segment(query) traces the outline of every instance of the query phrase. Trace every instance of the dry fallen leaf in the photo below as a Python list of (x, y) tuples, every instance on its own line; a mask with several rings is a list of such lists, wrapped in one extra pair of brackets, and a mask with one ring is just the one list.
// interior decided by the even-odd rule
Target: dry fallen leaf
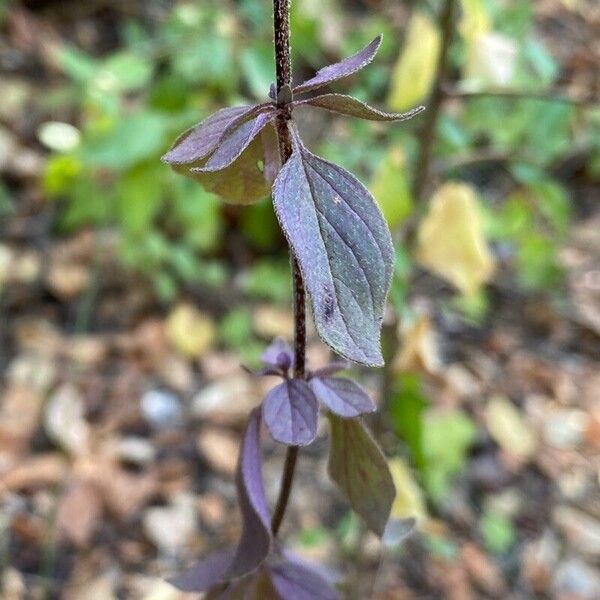
[(166, 324), (166, 333), (169, 340), (175, 349), (182, 354), (190, 358), (199, 358), (210, 348), (214, 341), (216, 336), (215, 326), (212, 319), (189, 304), (180, 304), (169, 314)]
[(486, 425), (492, 437), (506, 453), (523, 461), (530, 459), (535, 453), (538, 445), (535, 431), (526, 423), (518, 409), (505, 396), (494, 396), (488, 400), (485, 410)]
[(427, 517), (425, 506), (421, 489), (416, 482), (407, 464), (402, 458), (397, 457), (389, 460), (388, 464), (396, 489), (396, 495), (389, 518), (400, 519), (414, 518), (417, 522), (421, 521)]
[(229, 477), (233, 478), (236, 470), (238, 451), (239, 453), (239, 439), (229, 434), (214, 430), (209, 430), (205, 429), (198, 436), (197, 443), (199, 451), (209, 464), (217, 471)]
[(393, 70), (388, 103), (393, 110), (403, 111), (418, 104), (428, 96), (435, 77), (441, 42), (440, 32), (436, 24), (423, 12), (415, 12), (411, 18), (406, 35), (406, 41), (396, 65)]
[(87, 547), (102, 516), (102, 503), (100, 495), (96, 487), (89, 482), (76, 482), (71, 484), (58, 502), (56, 521), (59, 531), (70, 541), (79, 547)]
[(412, 323), (401, 331), (402, 346), (394, 362), (394, 370), (401, 372), (423, 372), (429, 374), (439, 373), (441, 368), (441, 360), (439, 356), (436, 334), (428, 315), (421, 315)]
[(66, 383), (55, 390), (48, 401), (45, 412), (44, 426), (49, 437), (67, 451), (73, 454), (82, 454), (88, 447), (90, 431), (87, 423), (84, 418), (85, 408), (82, 396), (74, 385)]
[(431, 199), (429, 211), (419, 227), (416, 258), (424, 266), (450, 282), (466, 296), (471, 296), (477, 293), (483, 284), (489, 280), (494, 270), (494, 261), (485, 239), (482, 219), (475, 190), (470, 186), (463, 183), (449, 182), (440, 187)]

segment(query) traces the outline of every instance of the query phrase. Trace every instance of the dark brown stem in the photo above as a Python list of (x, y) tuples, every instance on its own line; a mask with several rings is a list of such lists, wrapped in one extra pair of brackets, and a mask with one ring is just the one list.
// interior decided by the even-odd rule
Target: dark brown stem
[(423, 128), (420, 134), (421, 144), (416, 166), (413, 187), (414, 196), (416, 201), (421, 201), (429, 176), (432, 151), (435, 140), (435, 135), (441, 107), (444, 97), (444, 87), (448, 66), (448, 52), (453, 38), (454, 18), (456, 0), (446, 0), (440, 20), (442, 35), (442, 44), (439, 55), (434, 86), (424, 116)]
[[(273, 0), (274, 10), (274, 27), (276, 76), (278, 97), (282, 86), (291, 86), (291, 73), (289, 31), (289, 0)], [(294, 378), (305, 378), (306, 330), (306, 315), (305, 311), (306, 297), (303, 280), (297, 260), (292, 254), (291, 260), (292, 268), (295, 333), (294, 331)], [(273, 535), (277, 536), (284, 517), (292, 489), (298, 453), (298, 447), (291, 446), (287, 450), (279, 495), (273, 515), (271, 527)], [(292, 153), (292, 144), (288, 121), (290, 116), (288, 110), (280, 110), (276, 124), (279, 143), (280, 156), (282, 166), (288, 160)]]

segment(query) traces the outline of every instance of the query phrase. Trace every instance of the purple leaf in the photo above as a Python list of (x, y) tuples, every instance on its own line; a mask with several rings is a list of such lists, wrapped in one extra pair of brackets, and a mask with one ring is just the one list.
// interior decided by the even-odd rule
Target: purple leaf
[(376, 410), (375, 404), (363, 389), (353, 381), (347, 378), (321, 377), (311, 378), (309, 384), (318, 400), (322, 403), (334, 413), (342, 417), (348, 418), (370, 413)]
[(196, 592), (207, 591), (216, 584), (221, 581), (232, 561), (234, 554), (234, 549), (228, 549), (211, 555), (206, 558), (187, 571), (181, 574), (168, 579), (169, 583), (184, 592)]
[[(176, 171), (191, 177), (200, 183), (206, 190), (216, 194), (224, 201), (235, 204), (249, 204), (268, 195), (271, 190), (271, 183), (267, 180), (264, 168), (265, 162), (265, 151), (264, 140), (270, 138), (272, 143), (276, 143), (276, 135), (273, 127), (268, 126), (263, 128), (260, 136), (255, 137), (237, 159), (224, 169), (217, 171), (202, 171), (195, 169), (190, 170), (190, 165), (177, 165), (173, 167)], [(202, 162), (197, 166), (202, 166)]]
[(191, 169), (194, 172), (209, 172), (222, 170), (230, 165), (238, 158), (265, 126), (274, 116), (273, 111), (260, 114), (256, 117), (236, 127), (232, 128), (221, 138), (214, 152), (207, 161), (204, 166)]
[(224, 108), (211, 115), (199, 124), (191, 128), (178, 137), (168, 152), (162, 157), (163, 161), (172, 165), (193, 163), (207, 156), (214, 151), (219, 142), (226, 132), (260, 110), (264, 110), (269, 105), (253, 105)]
[(277, 217), (299, 263), (307, 289), (310, 295), (316, 327), (321, 338), (336, 352), (345, 358), (370, 366), (381, 366), (383, 362), (380, 346), (380, 330), (386, 299), (392, 276), (394, 254), (391, 237), (387, 224), (371, 194), (354, 176), (344, 169), (308, 152), (294, 132), (295, 146), (293, 154), (283, 167), (273, 187), (273, 199)]
[(382, 537), (396, 493), (393, 481), (384, 455), (359, 418), (345, 420), (329, 412), (328, 416), (331, 426), (331, 438), (328, 468), (330, 476), (348, 500), (352, 508), (365, 522), (368, 527), (378, 535)]
[(214, 588), (205, 596), (204, 600), (282, 600), (274, 589), (270, 579), (270, 575), (265, 568), (261, 568), (248, 576)]
[(264, 170), (263, 170), (265, 179), (271, 184), (274, 182), (281, 167), (280, 155), (277, 136), (276, 136), (273, 125), (272, 125), (261, 131), (261, 139), (264, 150)]
[(419, 106), (403, 113), (390, 113), (379, 110), (351, 96), (340, 94), (324, 94), (312, 98), (294, 102), (294, 107), (311, 106), (325, 109), (340, 114), (364, 119), (374, 121), (402, 121), (410, 119), (425, 110), (425, 106)]
[(243, 525), (242, 535), (234, 557), (225, 575), (227, 579), (243, 576), (257, 568), (268, 555), (271, 544), (271, 518), (266, 498), (262, 476), (262, 462), (260, 440), (260, 428), (261, 418), (260, 409), (256, 408), (250, 414), (248, 423), (240, 453), (236, 482), (239, 503), (242, 515)]
[(341, 371), (345, 370), (349, 368), (349, 363), (342, 361), (337, 361), (326, 365), (309, 373), (309, 378), (320, 377), (328, 377)]
[(280, 338), (277, 338), (266, 348), (261, 357), (261, 361), (268, 366), (273, 366), (285, 372), (293, 365), (294, 357), (293, 351), (289, 344), (284, 340)]
[(284, 382), (272, 389), (267, 395), (263, 404), (263, 413), (266, 424), (273, 438), (277, 441), (287, 445), (302, 446), (310, 444), (316, 438), (318, 419), (318, 403), (311, 389), (305, 380), (291, 379)]
[(300, 84), (293, 89), (293, 94), (301, 94), (306, 92), (329, 84), (358, 72), (372, 61), (378, 50), (382, 40), (382, 35), (379, 35), (365, 47), (355, 54), (339, 62), (324, 67), (318, 71), (314, 77)]
[(332, 586), (329, 580), (316, 568), (309, 565), (303, 561), (288, 558), (275, 563), (269, 567), (271, 579), (271, 583), (282, 599), (289, 600), (337, 600), (341, 597)]

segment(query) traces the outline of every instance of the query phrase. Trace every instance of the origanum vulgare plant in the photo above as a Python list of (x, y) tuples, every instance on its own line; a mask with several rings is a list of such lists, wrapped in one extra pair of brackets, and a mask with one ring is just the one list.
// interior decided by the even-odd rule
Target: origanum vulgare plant
[[(297, 98), (357, 72), (372, 61), (381, 43), (381, 35), (353, 56), (319, 70), (312, 78), (292, 88), (289, 49), (289, 0), (274, 0), (276, 80), (269, 93), (270, 101), (255, 105), (221, 109), (179, 137), (163, 159), (177, 171), (196, 178), (204, 187), (230, 202), (246, 205), (272, 192), (275, 211), (291, 250), (294, 291), (295, 336), (293, 349), (278, 339), (262, 354), (263, 367), (257, 375), (278, 375), (282, 380), (250, 414), (239, 456), (236, 483), (243, 524), (242, 535), (237, 547), (211, 555), (187, 572), (169, 580), (184, 591), (207, 591), (207, 598), (281, 598), (288, 600), (337, 598), (337, 593), (327, 575), (285, 550), (276, 539), (290, 495), (298, 449), (313, 442), (317, 432), (320, 406), (330, 421), (329, 475), (370, 530), (382, 536), (396, 491), (384, 456), (359, 417), (375, 410), (375, 404), (353, 380), (338, 376), (347, 363), (333, 363), (310, 372), (305, 365), (305, 289), (309, 295), (316, 328), (323, 341), (342, 358), (367, 366), (381, 366), (380, 329), (392, 274), (394, 253), (390, 233), (379, 208), (367, 189), (349, 172), (311, 153), (301, 141), (293, 116), (296, 108), (313, 107), (374, 121), (403, 121), (422, 111), (422, 106), (403, 114), (384, 113), (352, 97), (327, 92), (303, 99)], [(260, 432), (262, 420), (275, 440), (288, 446), (280, 494), (272, 516), (262, 481)]]

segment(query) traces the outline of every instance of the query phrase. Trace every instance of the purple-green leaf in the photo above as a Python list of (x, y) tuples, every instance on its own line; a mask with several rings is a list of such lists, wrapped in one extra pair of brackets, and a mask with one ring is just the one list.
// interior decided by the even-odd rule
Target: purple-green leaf
[(357, 72), (369, 64), (375, 56), (381, 44), (382, 39), (382, 35), (378, 35), (377, 37), (361, 50), (355, 54), (339, 62), (324, 67), (317, 72), (314, 77), (294, 87), (293, 94), (301, 94), (317, 88), (319, 88), (341, 79), (349, 76)]
[(214, 151), (222, 137), (232, 128), (238, 125), (257, 112), (267, 109), (268, 105), (253, 105), (224, 108), (209, 116), (205, 120), (191, 128), (179, 136), (170, 149), (161, 159), (171, 165), (192, 164), (204, 158)]
[(331, 426), (331, 436), (328, 468), (331, 479), (335, 482), (350, 504), (352, 508), (365, 522), (369, 529), (381, 537), (384, 533), (396, 492), (386, 460), (382, 452), (359, 418), (345, 419), (330, 413), (328, 415)]
[(263, 413), (265, 422), (273, 438), (277, 441), (287, 445), (302, 446), (310, 444), (316, 438), (318, 419), (318, 403), (311, 389), (306, 381), (298, 379), (290, 379), (274, 387), (267, 395), (263, 404)]
[[(175, 170), (191, 177), (197, 181), (207, 190), (219, 196), (223, 201), (234, 204), (249, 204), (269, 195), (271, 190), (271, 183), (267, 176), (265, 167), (267, 158), (266, 153), (267, 145), (276, 144), (276, 134), (273, 126), (270, 124), (263, 128), (260, 136), (255, 137), (236, 160), (222, 170), (205, 172), (194, 169), (190, 170), (189, 166), (175, 165)], [(269, 140), (266, 146), (264, 141)], [(197, 166), (202, 166), (202, 162)]]
[(380, 328), (393, 268), (394, 253), (389, 229), (374, 199), (368, 191), (354, 176), (344, 169), (311, 154), (296, 136), (294, 152), (282, 168), (273, 187), (273, 198), (277, 217), (299, 263), (307, 289), (310, 295), (316, 327), (321, 338), (336, 352), (347, 359), (370, 366), (381, 366), (383, 362), (380, 345)]
[(233, 578), (242, 576), (256, 569), (268, 555), (271, 544), (271, 519), (263, 483), (260, 433), (261, 413), (257, 407), (251, 412), (240, 452), (236, 477), (236, 483), (243, 524), (242, 535), (234, 557), (226, 573), (226, 578)]
[(303, 561), (287, 558), (273, 564), (269, 567), (271, 583), (282, 599), (287, 600), (338, 600), (340, 597), (327, 578), (316, 568)]
[(320, 95), (313, 98), (297, 101), (293, 103), (294, 107), (310, 106), (325, 109), (338, 114), (374, 121), (404, 121), (410, 119), (425, 110), (425, 106), (419, 106), (403, 113), (390, 113), (374, 108), (363, 102), (351, 96), (333, 93)]
[(270, 121), (274, 118), (273, 112), (265, 112), (233, 128), (222, 137), (213, 153), (202, 167), (193, 168), (192, 172), (209, 172), (222, 170), (230, 165), (238, 158), (265, 126)]
[(364, 414), (370, 413), (376, 410), (376, 406), (372, 400), (368, 395), (360, 386), (350, 379), (337, 377), (314, 377), (310, 379), (309, 384), (318, 400), (337, 415), (346, 418), (355, 417)]

